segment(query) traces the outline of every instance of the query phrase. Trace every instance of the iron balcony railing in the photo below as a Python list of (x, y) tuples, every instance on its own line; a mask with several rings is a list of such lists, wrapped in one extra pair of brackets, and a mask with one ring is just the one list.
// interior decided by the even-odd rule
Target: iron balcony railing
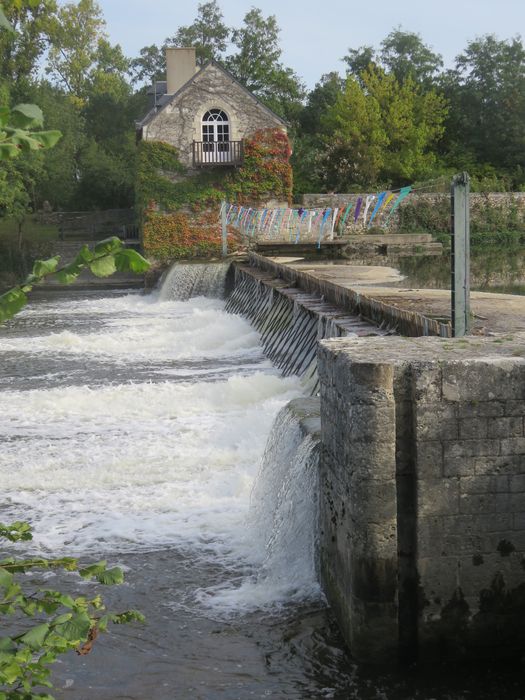
[(220, 166), (223, 165), (240, 165), (243, 161), (243, 141), (203, 142), (193, 141), (193, 163), (194, 167)]

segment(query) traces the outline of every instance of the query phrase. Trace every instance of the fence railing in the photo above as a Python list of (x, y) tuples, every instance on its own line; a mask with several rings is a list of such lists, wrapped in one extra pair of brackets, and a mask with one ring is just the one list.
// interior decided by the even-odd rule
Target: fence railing
[(242, 165), (244, 153), (242, 141), (207, 142), (193, 141), (193, 167), (199, 167), (229, 165)]

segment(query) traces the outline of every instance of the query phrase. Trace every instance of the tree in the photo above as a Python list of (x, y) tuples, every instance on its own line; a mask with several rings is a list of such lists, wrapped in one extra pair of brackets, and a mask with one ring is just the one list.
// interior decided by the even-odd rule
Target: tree
[(3, 0), (2, 4), (3, 10), (4, 23), (0, 25), (4, 27), (4, 31), (0, 31), (0, 64), (2, 68), (0, 80), (9, 86), (13, 100), (20, 99), (21, 95), (16, 93), (25, 88), (38, 69), (39, 62), (49, 44), (49, 18), (56, 8), (55, 0)]
[(321, 190), (323, 186), (323, 176), (322, 155), (324, 148), (324, 121), (328, 112), (335, 104), (343, 89), (344, 83), (338, 73), (333, 72), (323, 76), (308, 95), (306, 103), (299, 115), (297, 132), (294, 139), (294, 147), (292, 157), (292, 163), (294, 171), (294, 193), (299, 194)]
[(445, 100), (433, 91), (424, 92), (409, 78), (401, 85), (393, 74), (388, 74), (379, 68), (372, 67), (361, 75), (361, 83), (353, 76), (348, 76), (344, 90), (326, 116), (323, 124), (327, 130), (325, 161), (328, 185), (341, 191), (353, 186), (367, 187), (406, 184), (416, 179), (428, 176), (436, 166), (435, 145), (443, 133), (443, 124), (447, 110)]
[(349, 49), (348, 53), (343, 59), (348, 67), (348, 73), (359, 79), (363, 72), (374, 66), (382, 67), (387, 72), (393, 73), (397, 79), (401, 83), (410, 78), (416, 83), (429, 88), (435, 83), (438, 74), (443, 65), (443, 61), (441, 55), (434, 53), (422, 40), (419, 34), (396, 28), (381, 42), (379, 54), (370, 46), (363, 46), (356, 49)]
[[(448, 73), (444, 81), (444, 87), (451, 104), (448, 125), (447, 146), (459, 160), (486, 164), (509, 171), (518, 171), (525, 161), (525, 48), (520, 37), (507, 40), (499, 40), (492, 34), (470, 41), (465, 52), (457, 57), (455, 70)], [(521, 171), (516, 184), (521, 184)]]
[(264, 17), (260, 9), (252, 8), (244, 17), (243, 26), (232, 31), (232, 42), (237, 48), (237, 52), (227, 57), (226, 66), (241, 83), (283, 117), (291, 119), (297, 118), (305, 92), (304, 86), (292, 69), (284, 67), (279, 61), (282, 53), (279, 43), (279, 28), (275, 16)]
[(359, 79), (362, 73), (369, 69), (372, 66), (376, 64), (376, 53), (373, 47), (369, 46), (362, 46), (356, 49), (349, 49), (347, 55), (343, 57), (343, 61), (347, 64), (347, 73)]
[(333, 107), (344, 87), (344, 82), (338, 73), (332, 72), (323, 76), (308, 95), (306, 103), (302, 111), (299, 119), (302, 132), (314, 135), (321, 135), (322, 129), (322, 122), (328, 110)]
[(198, 5), (198, 14), (192, 25), (180, 27), (173, 37), (166, 39), (165, 45), (172, 45), (178, 47), (196, 47), (197, 64), (202, 66), (210, 59), (220, 60), (226, 49), (231, 30), (224, 24), (223, 15), (216, 0), (212, 0)]
[(385, 70), (394, 74), (399, 82), (403, 84), (409, 77), (416, 83), (430, 88), (434, 84), (439, 73), (443, 66), (443, 60), (441, 55), (433, 52), (430, 47), (423, 43), (421, 36), (416, 33), (404, 31), (397, 27), (382, 41), (380, 54), (381, 64)]
[(131, 60), (130, 66), (133, 77), (133, 82), (140, 83), (152, 84), (157, 81), (166, 79), (166, 58), (164, 46), (149, 45), (141, 49), (139, 53), (139, 57)]
[(104, 32), (105, 23), (102, 17), (101, 10), (97, 3), (93, 0), (79, 0), (78, 4), (68, 3), (60, 7), (59, 11), (50, 19), (50, 33), (52, 40), (47, 59), (46, 73), (70, 94), (82, 99), (85, 94), (89, 76), (96, 61), (99, 44), (99, 40), (106, 38)]
[(42, 172), (36, 179), (35, 188), (39, 208), (45, 200), (56, 210), (64, 210), (74, 205), (79, 185), (79, 177), (81, 170), (80, 155), (86, 146), (86, 120), (82, 110), (57, 86), (42, 80), (32, 93), (32, 99), (41, 106), (46, 116), (46, 123), (50, 128), (58, 130), (62, 133), (62, 137), (55, 147), (42, 153)]

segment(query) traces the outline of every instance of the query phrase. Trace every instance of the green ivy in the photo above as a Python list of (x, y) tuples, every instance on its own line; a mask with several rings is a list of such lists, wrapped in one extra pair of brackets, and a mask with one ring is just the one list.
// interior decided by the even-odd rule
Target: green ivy
[[(194, 223), (198, 227), (200, 214), (207, 210), (216, 210), (218, 219), (218, 205), (223, 200), (247, 203), (264, 202), (271, 198), (289, 200), (291, 196), (292, 173), (289, 161), (291, 151), (287, 135), (281, 129), (264, 129), (254, 133), (251, 137), (245, 140), (245, 157), (242, 166), (234, 169), (221, 166), (205, 169), (190, 175), (180, 161), (177, 149), (166, 143), (151, 141), (141, 141), (139, 147), (136, 193), (136, 209), (139, 213), (143, 231), (148, 230), (148, 237), (144, 237), (144, 251), (158, 258), (161, 251), (158, 242), (153, 248), (149, 247), (149, 240), (161, 238), (152, 228), (162, 228), (161, 217), (183, 210), (188, 214), (188, 228)], [(188, 243), (182, 238), (177, 241), (174, 231), (162, 245), (162, 259), (199, 256), (205, 251), (207, 256), (217, 248), (216, 242), (207, 240), (204, 232), (202, 241)], [(216, 237), (212, 231), (212, 239)]]

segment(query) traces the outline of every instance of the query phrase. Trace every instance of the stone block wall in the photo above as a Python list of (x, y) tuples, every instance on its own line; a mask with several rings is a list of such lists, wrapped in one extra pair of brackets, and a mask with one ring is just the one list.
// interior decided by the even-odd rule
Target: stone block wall
[[(450, 193), (434, 193), (414, 192), (404, 199), (386, 225), (386, 218), (391, 205), (384, 211), (379, 213), (374, 220), (373, 226), (381, 228), (388, 232), (447, 232), (450, 228)], [(525, 230), (525, 192), (512, 192), (510, 193), (470, 193), (471, 231)], [(351, 202), (356, 202), (359, 197), (366, 198), (366, 194), (304, 194), (302, 202), (306, 208), (345, 208)], [(364, 233), (369, 229), (363, 224), (361, 213), (358, 223), (354, 223), (353, 216), (349, 216), (344, 234)], [(369, 209), (368, 220), (374, 208)]]
[(323, 342), (319, 356), (323, 449), (321, 461), (322, 502), (321, 517), (321, 561), (326, 593), (337, 614), (346, 638), (357, 657), (373, 660), (398, 654), (430, 656), (437, 654), (523, 653), (525, 636), (525, 360), (521, 355), (524, 337), (476, 338), (451, 340), (432, 338), (343, 339)]
[(351, 363), (346, 355), (335, 353), (333, 364), (328, 358), (320, 363), (322, 431), (321, 481), (321, 565), (325, 590), (351, 648), (364, 658), (396, 654), (398, 636), (397, 605), (397, 542), (395, 460), (395, 411), (392, 367), (387, 364)]

